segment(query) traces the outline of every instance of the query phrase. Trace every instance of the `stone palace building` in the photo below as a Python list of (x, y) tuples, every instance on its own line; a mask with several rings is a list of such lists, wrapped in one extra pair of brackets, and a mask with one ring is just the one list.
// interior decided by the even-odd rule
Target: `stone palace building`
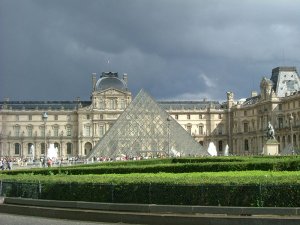
[[(165, 110), (198, 142), (206, 148), (211, 141), (215, 144), (219, 155), (223, 155), (226, 146), (228, 145), (230, 154), (239, 155), (257, 155), (262, 153), (263, 146), (266, 141), (266, 128), (269, 120), (274, 127), (276, 139), (279, 143), (279, 152), (283, 153), (289, 149), (300, 150), (300, 79), (295, 67), (278, 67), (273, 69), (270, 78), (263, 77), (260, 84), (260, 93), (253, 92), (249, 98), (235, 100), (233, 92), (227, 92), (227, 101), (223, 103), (204, 99), (199, 101), (158, 101), (159, 105)], [(32, 149), (34, 145), (36, 158), (43, 156), (52, 143), (58, 150), (58, 156), (63, 158), (76, 156), (83, 157), (87, 155), (105, 134), (132, 100), (132, 95), (127, 86), (127, 73), (121, 79), (116, 72), (103, 72), (98, 80), (96, 74), (92, 74), (92, 88), (90, 101), (82, 101), (78, 99), (74, 101), (13, 101), (7, 98), (0, 102), (0, 157), (12, 157), (29, 158), (33, 156)]]

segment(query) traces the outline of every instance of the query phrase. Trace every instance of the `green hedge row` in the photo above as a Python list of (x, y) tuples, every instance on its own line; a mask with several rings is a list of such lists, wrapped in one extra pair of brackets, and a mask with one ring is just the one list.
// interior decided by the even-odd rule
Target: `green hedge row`
[(97, 175), (93, 174), (87, 175), (68, 175), (64, 174), (54, 175), (55, 174), (44, 176), (46, 175), (21, 174), (13, 176), (2, 174), (0, 176), (0, 180), (14, 182), (36, 182), (47, 183), (51, 182), (56, 183), (68, 183), (72, 182), (85, 183), (95, 183), (118, 184), (143, 184), (147, 183), (156, 184), (181, 184), (186, 185), (219, 184), (223, 185), (242, 184), (244, 185), (255, 184), (277, 185), (282, 184), (286, 185), (289, 184), (300, 184), (300, 171), (232, 171), (228, 172), (213, 172), (191, 173), (141, 173), (119, 174), (105, 174)]
[(188, 163), (180, 163), (158, 164), (142, 165), (138, 164), (132, 165), (122, 165), (114, 164), (107, 166), (103, 166), (75, 167), (56, 167), (45, 169), (19, 170), (5, 171), (4, 173), (11, 175), (14, 175), (22, 173), (43, 174), (44, 175), (52, 174), (57, 174), (61, 173), (66, 174), (80, 175), (87, 174), (116, 174), (139, 173), (157, 173), (161, 172), (172, 173), (205, 172), (237, 171), (253, 170), (274, 171), (296, 171), (300, 170), (300, 157), (290, 158), (280, 158), (276, 159), (263, 158), (259, 160), (222, 162), (208, 162), (196, 163), (192, 162)]
[(279, 160), (280, 161), (284, 160), (297, 159), (300, 161), (300, 157), (296, 155), (297, 156), (247, 156), (235, 156), (227, 157), (223, 156), (217, 157), (208, 157), (194, 158), (196, 157), (190, 158), (174, 158), (172, 159), (172, 163), (195, 163), (214, 162), (241, 162), (245, 161), (250, 162), (256, 162), (268, 160), (269, 161), (274, 161), (274, 162)]
[(176, 173), (120, 174), (86, 175), (68, 175), (64, 174), (43, 176), (45, 175), (20, 174), (13, 176), (5, 174), (0, 175), (1, 196), (48, 199), (105, 202), (133, 203), (156, 204), (209, 205), (238, 206), (266, 206), (289, 207), (300, 207), (300, 171), (280, 171), (276, 172), (268, 171), (232, 171), (234, 172), (196, 173)]
[(119, 161), (101, 162), (97, 162), (89, 164), (85, 164), (73, 165), (69, 167), (106, 167), (127, 166), (147, 165), (151, 165), (168, 164), (173, 163), (172, 160), (174, 159), (170, 158), (165, 158), (161, 159), (157, 158), (158, 159), (137, 160)]
[(90, 164), (78, 165), (72, 167), (86, 167), (105, 166), (103, 167), (110, 166), (114, 167), (117, 166), (126, 166), (147, 165), (170, 164), (175, 163), (195, 163), (216, 162), (243, 162), (241, 161), (255, 162), (263, 160), (273, 161), (282, 160), (296, 159), (298, 158), (300, 162), (300, 157), (296, 156), (253, 156), (249, 157), (241, 156), (237, 156), (225, 157), (222, 156), (218, 157), (206, 157), (176, 158), (153, 159), (152, 159), (133, 161), (121, 161), (107, 162), (103, 162), (94, 164)]
[(110, 184), (80, 183), (54, 183), (50, 182), (39, 184), (13, 183), (2, 184), (3, 190), (5, 191), (4, 196), (59, 200), (100, 202), (117, 203), (158, 204), (179, 205), (225, 206), (230, 206), (275, 207), (300, 207), (300, 184), (290, 185), (178, 185), (156, 184), (120, 184), (116, 185)]

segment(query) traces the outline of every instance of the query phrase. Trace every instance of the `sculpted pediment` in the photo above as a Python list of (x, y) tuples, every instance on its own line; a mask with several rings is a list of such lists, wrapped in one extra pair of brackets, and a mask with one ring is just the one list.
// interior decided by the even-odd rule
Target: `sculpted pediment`
[(106, 91), (105, 94), (114, 95), (122, 93), (118, 91), (113, 89), (110, 89)]
[(105, 95), (118, 95), (122, 94), (122, 95), (126, 93), (126, 92), (116, 89), (112, 88), (111, 88), (98, 92), (98, 94)]

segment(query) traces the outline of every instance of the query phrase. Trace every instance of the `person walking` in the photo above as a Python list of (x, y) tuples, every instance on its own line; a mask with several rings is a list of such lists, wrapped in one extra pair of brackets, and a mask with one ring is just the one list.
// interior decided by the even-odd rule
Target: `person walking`
[(9, 159), (7, 161), (7, 168), (8, 170), (12, 170), (12, 161), (13, 160)]

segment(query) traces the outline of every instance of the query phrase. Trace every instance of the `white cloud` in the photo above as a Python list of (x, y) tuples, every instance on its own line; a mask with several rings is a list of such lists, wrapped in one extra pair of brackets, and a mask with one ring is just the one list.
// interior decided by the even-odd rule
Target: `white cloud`
[(199, 78), (204, 81), (205, 85), (209, 88), (213, 88), (217, 86), (216, 80), (215, 82), (214, 79), (210, 78), (206, 75), (203, 73), (199, 75)]

